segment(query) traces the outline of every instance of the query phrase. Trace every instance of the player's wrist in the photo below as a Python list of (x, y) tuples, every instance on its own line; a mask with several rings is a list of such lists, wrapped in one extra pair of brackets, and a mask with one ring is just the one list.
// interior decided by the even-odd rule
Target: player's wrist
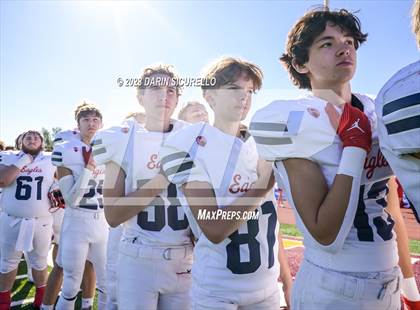
[(28, 165), (32, 162), (32, 156), (28, 154), (24, 154), (23, 156), (16, 161), (13, 165), (17, 167), (20, 170), (24, 167)]
[(367, 154), (370, 151), (371, 147), (371, 139), (368, 139), (364, 137), (360, 137), (358, 138), (354, 137), (351, 139), (349, 139), (345, 141), (343, 141), (343, 148), (350, 147), (355, 147), (360, 148), (366, 151)]
[(95, 167), (96, 169), (95, 165), (88, 163), (85, 167), (86, 169), (90, 171), (94, 171)]
[(358, 147), (352, 146), (348, 146), (343, 149), (342, 155), (338, 169), (337, 174), (342, 174), (347, 175), (353, 177), (360, 177), (362, 173), (363, 168), (367, 153), (365, 149)]

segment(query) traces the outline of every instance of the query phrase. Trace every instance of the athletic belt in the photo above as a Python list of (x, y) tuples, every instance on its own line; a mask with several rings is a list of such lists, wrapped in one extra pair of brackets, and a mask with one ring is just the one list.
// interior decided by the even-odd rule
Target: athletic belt
[(67, 216), (79, 218), (84, 218), (89, 219), (87, 218), (100, 219), (105, 218), (104, 211), (94, 212), (84, 211), (83, 209), (77, 208), (73, 208), (69, 207), (64, 209), (65, 211), (64, 217), (65, 216)]
[(193, 250), (193, 246), (189, 245), (173, 247), (155, 247), (142, 244), (138, 243), (138, 238), (123, 238), (119, 245), (119, 251), (123, 254), (136, 258), (162, 259), (165, 260), (177, 260), (185, 258), (192, 256)]
[(315, 273), (315, 277), (322, 279), (322, 287), (336, 293), (350, 298), (354, 298), (356, 294), (360, 294), (360, 297), (368, 299), (376, 298), (381, 300), (390, 293), (394, 293), (400, 290), (400, 283), (399, 268), (397, 267), (388, 272), (379, 272), (379, 274), (390, 274), (395, 273), (394, 277), (390, 276), (390, 279), (367, 279), (359, 278), (341, 273), (340, 272), (330, 271), (321, 267), (317, 266), (306, 260), (306, 263), (316, 267), (316, 271), (311, 271)]

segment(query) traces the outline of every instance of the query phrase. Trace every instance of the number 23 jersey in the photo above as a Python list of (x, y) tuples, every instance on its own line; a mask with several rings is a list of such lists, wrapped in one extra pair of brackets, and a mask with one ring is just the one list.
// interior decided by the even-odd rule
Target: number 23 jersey
[[(29, 218), (50, 216), (49, 208), (50, 204), (48, 197), (48, 192), (54, 181), (54, 176), (55, 168), (51, 163), (51, 156), (44, 153), (41, 151), (31, 164), (23, 167), (17, 176), (15, 180), (10, 186), (3, 188), (2, 199), (2, 207), (4, 212), (12, 216)], [(22, 151), (18, 153), (6, 153), (4, 152), (0, 154), (0, 165), (4, 165), (8, 166), (12, 165), (24, 155)]]

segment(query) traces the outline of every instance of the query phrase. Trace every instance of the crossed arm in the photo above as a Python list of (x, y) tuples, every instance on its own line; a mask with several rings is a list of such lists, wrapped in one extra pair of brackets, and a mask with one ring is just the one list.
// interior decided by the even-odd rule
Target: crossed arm
[(160, 173), (133, 192), (125, 194), (126, 176), (124, 171), (120, 166), (113, 162), (106, 163), (106, 169), (103, 193), (104, 199), (104, 206), (105, 216), (108, 222), (111, 227), (116, 227), (139, 213), (149, 206), (151, 203), (169, 184), (166, 178)]
[(293, 201), (298, 213), (306, 227), (311, 234), (313, 238), (323, 245), (329, 245), (334, 242), (342, 226), (350, 199), (353, 178), (347, 175), (341, 174), (336, 175), (330, 189), (328, 187), (323, 174), (319, 166), (315, 163), (309, 160), (303, 159), (288, 159), (283, 161), (284, 166), (289, 180)]

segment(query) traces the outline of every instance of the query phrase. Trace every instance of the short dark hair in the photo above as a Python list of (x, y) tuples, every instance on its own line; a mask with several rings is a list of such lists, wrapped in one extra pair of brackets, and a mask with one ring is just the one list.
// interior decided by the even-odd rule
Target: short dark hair
[(293, 84), (303, 89), (311, 89), (310, 79), (306, 74), (302, 74), (296, 71), (292, 64), (294, 60), (297, 64), (302, 65), (309, 60), (309, 49), (315, 40), (325, 29), (328, 23), (338, 26), (345, 31), (353, 38), (356, 50), (367, 38), (367, 33), (362, 33), (360, 20), (355, 15), (344, 9), (333, 11), (326, 10), (324, 7), (312, 10), (308, 12), (298, 20), (289, 33), (286, 42), (286, 50), (280, 58), (281, 63), (283, 64), (288, 72)]
[(142, 73), (140, 77), (140, 82), (137, 88), (137, 93), (140, 94), (144, 89), (149, 87), (148, 83), (146, 83), (146, 78), (150, 78), (153, 75), (159, 74), (166, 75), (172, 80), (165, 83), (161, 86), (169, 86), (174, 85), (176, 89), (178, 97), (182, 94), (183, 89), (179, 82), (180, 78), (179, 74), (176, 71), (173, 65), (158, 63), (156, 64), (150, 65), (147, 67), (143, 68)]
[(22, 146), (22, 139), (25, 132), (24, 132), (20, 134), (16, 137), (15, 142), (15, 146), (14, 146), (16, 150), (20, 150)]
[(254, 90), (258, 90), (262, 88), (263, 73), (261, 69), (256, 65), (252, 63), (238, 58), (230, 57), (225, 57), (216, 61), (210, 65), (205, 74), (204, 78), (209, 81), (213, 79), (216, 81), (213, 85), (203, 85), (202, 88), (203, 92), (209, 89), (217, 89), (226, 84), (236, 81), (242, 75), (244, 75), (252, 80), (254, 84)]
[(102, 120), (102, 115), (100, 111), (95, 105), (95, 104), (88, 102), (84, 100), (81, 104), (77, 106), (75, 112), (74, 111), (75, 119), (79, 124), (79, 120), (83, 117), (85, 117), (89, 115), (94, 115)]

